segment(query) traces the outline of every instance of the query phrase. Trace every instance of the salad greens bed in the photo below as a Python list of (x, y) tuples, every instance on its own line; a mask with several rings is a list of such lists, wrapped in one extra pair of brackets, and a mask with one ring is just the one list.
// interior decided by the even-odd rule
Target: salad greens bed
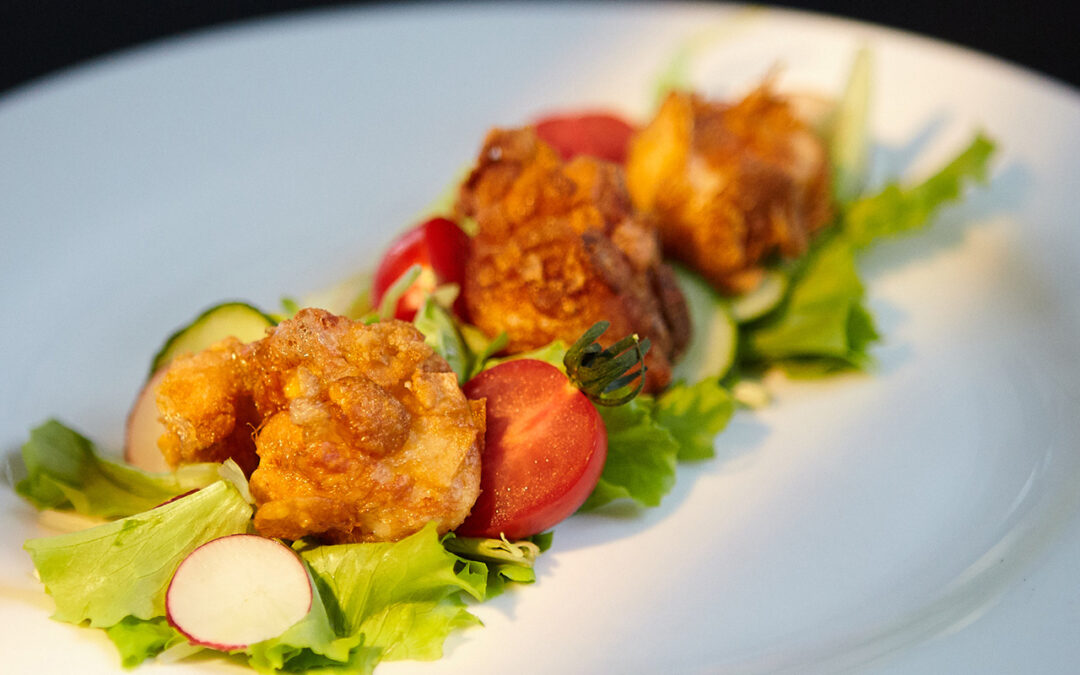
[[(834, 164), (838, 217), (801, 260), (770, 269), (782, 290), (763, 313), (734, 312), (734, 301), (715, 296), (710, 306), (716, 317), (694, 315), (695, 326), (717, 320), (731, 324), (737, 337), (728, 357), (711, 361), (707, 369), (656, 396), (641, 395), (621, 407), (599, 407), (608, 433), (608, 457), (599, 483), (582, 509), (596, 509), (612, 501), (629, 500), (643, 507), (656, 507), (675, 483), (677, 462), (706, 460), (714, 456), (714, 439), (746, 396), (732, 395), (770, 367), (810, 376), (872, 366), (868, 347), (879, 338), (858, 272), (858, 254), (881, 240), (925, 227), (940, 207), (958, 199), (968, 181), (984, 179), (995, 144), (980, 133), (948, 166), (910, 188), (892, 184), (872, 195), (860, 195), (867, 154), (865, 127), (869, 85), (868, 54), (859, 55), (846, 92), (823, 128)], [(169, 474), (152, 474), (106, 459), (89, 440), (57, 421), (48, 421), (32, 431), (21, 453), (28, 473), (16, 491), (39, 509), (65, 509), (107, 520), (89, 530), (27, 541), (25, 547), (56, 606), (55, 619), (104, 629), (128, 668), (153, 657), (176, 660), (197, 651), (165, 618), (164, 596), (173, 571), (188, 553), (213, 538), (251, 531), (252, 501), (242, 472), (233, 463), (191, 465)], [(431, 525), (400, 542), (319, 546), (303, 539), (292, 544), (308, 570), (315, 593), (309, 615), (279, 636), (230, 654), (261, 672), (370, 673), (381, 660), (440, 658), (445, 638), (453, 631), (480, 623), (465, 604), (490, 598), (512, 583), (533, 583), (535, 557), (552, 543), (550, 534), (521, 542), (438, 536)], [(428, 298), (414, 323), (463, 381), (500, 360), (492, 357), (504, 345), (459, 322), (447, 309), (453, 296), (453, 288)], [(349, 313), (372, 320), (392, 312), (397, 298), (392, 291), (379, 309), (351, 300)], [(561, 367), (566, 346), (559, 342), (520, 357), (540, 358)], [(286, 300), (283, 315), (292, 315), (299, 305)]]

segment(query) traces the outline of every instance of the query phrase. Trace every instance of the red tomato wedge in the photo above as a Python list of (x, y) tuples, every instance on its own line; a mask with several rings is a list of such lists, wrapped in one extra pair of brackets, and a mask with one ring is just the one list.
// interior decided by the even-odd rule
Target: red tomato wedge
[[(437, 217), (429, 220), (406, 232), (391, 244), (376, 271), (373, 282), (373, 303), (378, 306), (389, 287), (414, 264), (418, 264), (423, 268), (420, 276), (398, 301), (394, 318), (412, 321), (424, 297), (438, 285), (463, 282), (465, 261), (467, 255), (469, 238), (455, 223), (447, 219)], [(464, 304), (460, 294), (454, 305), (454, 310), (461, 316), (464, 311)]]
[(565, 161), (579, 155), (586, 155), (621, 164), (625, 162), (629, 141), (635, 131), (634, 127), (620, 117), (607, 113), (594, 112), (588, 113), (549, 116), (536, 122), (535, 127), (538, 136), (556, 149)]
[(480, 373), (464, 386), (465, 395), (472, 400), (486, 398), (487, 425), (485, 447), (482, 454), (481, 493), (470, 515), (455, 531), (462, 536), (522, 538), (546, 531), (573, 513), (584, 503), (599, 479), (607, 455), (607, 435), (602, 419), (591, 402), (555, 367), (539, 360), (522, 359), (506, 362)]

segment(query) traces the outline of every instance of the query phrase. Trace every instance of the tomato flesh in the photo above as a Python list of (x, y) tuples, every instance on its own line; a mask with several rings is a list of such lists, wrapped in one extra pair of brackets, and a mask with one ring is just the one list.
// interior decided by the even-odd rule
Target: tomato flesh
[(538, 121), (535, 126), (538, 136), (557, 150), (564, 160), (569, 160), (578, 155), (586, 155), (621, 164), (625, 162), (630, 139), (635, 131), (634, 127), (623, 119), (610, 113), (593, 112), (586, 113), (549, 116)]
[(607, 437), (603, 422), (592, 403), (555, 367), (539, 360), (521, 359), (501, 364), (479, 374), (465, 385), (464, 392), (469, 399), (486, 399), (487, 426), (481, 473), (481, 493), (470, 515), (456, 531), (463, 536), (522, 538), (545, 531), (572, 514), (584, 503), (599, 479), (607, 454)]
[[(412, 321), (424, 297), (437, 286), (448, 283), (462, 284), (464, 277), (464, 267), (468, 249), (468, 237), (454, 222), (444, 218), (433, 218), (406, 232), (391, 244), (376, 271), (373, 281), (372, 295), (374, 304), (378, 306), (387, 290), (415, 263), (422, 267), (421, 275), (399, 299), (395, 311), (395, 318)], [(464, 304), (460, 294), (454, 305), (454, 311), (464, 316)]]

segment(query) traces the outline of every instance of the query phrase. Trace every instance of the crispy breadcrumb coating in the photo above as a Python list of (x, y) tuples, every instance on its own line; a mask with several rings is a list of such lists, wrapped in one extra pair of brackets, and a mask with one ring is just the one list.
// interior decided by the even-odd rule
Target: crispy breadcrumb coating
[[(265, 536), (293, 539), (313, 535), (330, 542), (395, 541), (415, 532), (433, 520), (444, 533), (464, 521), (479, 493), (480, 453), (483, 441), (483, 406), (466, 400), (453, 373), (411, 324), (391, 320), (367, 326), (321, 310), (306, 309), (271, 330), (266, 338), (245, 346), (231, 338), (202, 353), (176, 360), (165, 375), (156, 400), (167, 431), (158, 442), (171, 465), (194, 461), (221, 461), (236, 448), (227, 440), (245, 434), (250, 447), (241, 448), (258, 462), (249, 477), (257, 508), (254, 527)], [(241, 416), (230, 411), (249, 406), (257, 423), (240, 433)]]
[(790, 258), (805, 254), (812, 234), (827, 224), (832, 217), (829, 164), (823, 143), (798, 116), (793, 106), (770, 91), (768, 82), (735, 104), (711, 102), (692, 94), (672, 93), (667, 97), (654, 119), (632, 140), (627, 161), (627, 184), (635, 206), (656, 218), (665, 253), (697, 270), (722, 292), (738, 293), (753, 289), (761, 279), (762, 266), (775, 253)]
[(476, 166), (459, 192), (458, 215), (475, 218), (479, 231), (470, 241), (463, 293), (471, 320), (489, 335), (507, 332), (509, 353), (524, 352), (560, 339), (569, 345), (598, 320), (608, 320), (612, 327), (602, 339), (606, 345), (632, 332), (651, 339), (646, 390), (660, 390), (670, 381), (671, 365), (689, 338), (689, 319), (685, 303), (669, 268), (661, 263), (659, 243), (653, 227), (633, 213), (620, 166), (583, 156), (564, 164), (552, 148), (538, 138), (532, 129), (494, 130), (488, 134)]
[(258, 464), (253, 435), (260, 419), (255, 409), (247, 384), (251, 367), (249, 357), (251, 349), (235, 338), (230, 337), (197, 354), (181, 357), (174, 361), (158, 387), (157, 396), (160, 420), (170, 432), (161, 437), (158, 444), (168, 464), (173, 467), (194, 462), (221, 462), (231, 457), (249, 475)]

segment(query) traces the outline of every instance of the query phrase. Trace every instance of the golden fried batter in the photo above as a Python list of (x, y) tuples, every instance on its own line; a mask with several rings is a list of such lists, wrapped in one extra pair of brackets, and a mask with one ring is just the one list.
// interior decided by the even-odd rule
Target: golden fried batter
[(761, 265), (774, 253), (793, 258), (806, 251), (811, 234), (831, 220), (829, 165), (823, 144), (797, 116), (789, 102), (771, 93), (767, 83), (734, 105), (706, 101), (692, 94), (670, 93), (652, 122), (631, 141), (627, 162), (627, 183), (635, 207), (656, 217), (665, 253), (698, 270), (721, 291), (738, 293), (754, 288), (761, 279)]
[[(274, 328), (265, 339), (247, 346), (228, 340), (201, 354), (178, 360), (165, 376), (157, 400), (167, 432), (159, 443), (171, 463), (222, 459), (219, 438), (230, 433), (228, 407), (240, 400), (250, 401), (259, 424), (253, 435), (258, 464), (249, 479), (257, 507), (255, 526), (262, 535), (294, 539), (311, 534), (332, 542), (398, 540), (435, 521), (440, 532), (450, 531), (466, 518), (479, 493), (480, 451), (483, 441), (483, 408), (466, 400), (450, 367), (427, 344), (411, 324), (393, 320), (368, 326), (317, 309), (306, 309)], [(201, 392), (201, 387), (226, 386), (213, 392)]]
[(220, 462), (231, 457), (249, 475), (258, 464), (253, 434), (260, 421), (248, 391), (250, 345), (245, 345), (235, 338), (227, 338), (201, 353), (178, 358), (172, 363), (158, 388), (157, 397), (160, 419), (170, 433), (163, 435), (158, 444), (169, 466), (203, 461)]
[(634, 216), (620, 166), (581, 156), (566, 164), (531, 129), (497, 130), (489, 132), (476, 167), (462, 187), (457, 208), (460, 215), (476, 218), (479, 233), (471, 240), (462, 292), (472, 321), (491, 336), (505, 331), (509, 337), (508, 352), (517, 353), (542, 346), (558, 338), (570, 344), (598, 320), (611, 321), (605, 345), (633, 332), (650, 339), (653, 345), (647, 358), (647, 390), (662, 389), (670, 380), (671, 364), (690, 336), (686, 305), (669, 269), (661, 263), (659, 244), (653, 226)]

